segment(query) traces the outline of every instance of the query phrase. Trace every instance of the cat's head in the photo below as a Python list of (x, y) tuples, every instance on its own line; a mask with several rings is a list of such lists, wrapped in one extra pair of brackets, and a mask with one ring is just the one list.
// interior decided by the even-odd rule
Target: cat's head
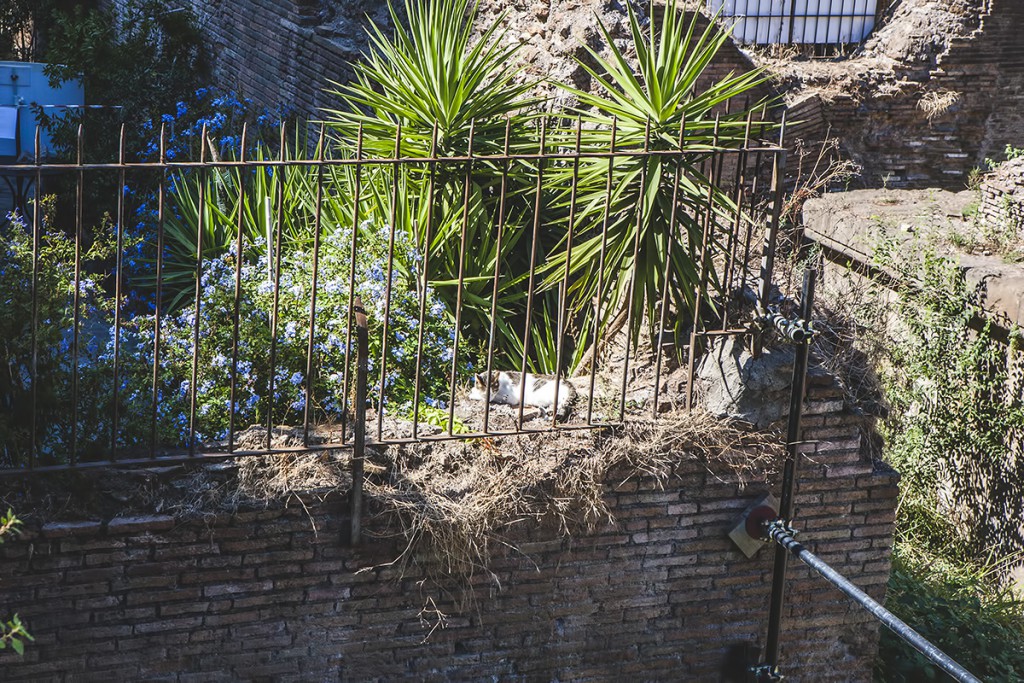
[(492, 391), (499, 389), (499, 371), (492, 371), (489, 373), (477, 373), (474, 377), (474, 387), (485, 391), (489, 384)]
[(493, 397), (500, 387), (499, 371), (492, 371), (489, 375), (486, 373), (478, 373), (474, 375), (474, 379), (473, 386), (470, 392), (470, 398), (476, 400), (486, 400), (488, 393), (488, 386), (490, 395)]

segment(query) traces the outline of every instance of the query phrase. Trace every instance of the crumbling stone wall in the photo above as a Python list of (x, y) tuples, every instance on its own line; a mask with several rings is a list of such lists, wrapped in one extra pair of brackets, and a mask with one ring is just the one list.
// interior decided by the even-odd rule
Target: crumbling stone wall
[(940, 187), (958, 190), (965, 188), (971, 169), (981, 166), (986, 158), (1000, 158), (1006, 143), (1019, 146), (1024, 124), (1024, 44), (1019, 35), (1024, 22), (1024, 4), (1016, 0), (1001, 0), (960, 2), (954, 4), (973, 7), (974, 15), (980, 18), (976, 28), (952, 38), (942, 35), (947, 27), (938, 21), (942, 3), (931, 3), (915, 1), (917, 12), (893, 21), (883, 35), (863, 53), (839, 62), (778, 64), (791, 103), (798, 109), (790, 118), (804, 122), (802, 129), (794, 129), (794, 136), (816, 141), (828, 134), (839, 138), (845, 151), (863, 167), (863, 182), (870, 187)]
[[(343, 500), (313, 501), (272, 509), (180, 519), (164, 515), (50, 522), (0, 546), (0, 606), (20, 614), (36, 638), (22, 658), (7, 652), (0, 656), (5, 681), (388, 680), (614, 680), (717, 681), (726, 648), (735, 643), (763, 644), (771, 579), (771, 547), (748, 560), (725, 536), (742, 510), (766, 489), (756, 472), (742, 482), (730, 468), (681, 457), (668, 482), (626, 471), (612, 472), (605, 495), (616, 521), (590, 533), (564, 537), (542, 525), (524, 521), (508, 540), (510, 547), (472, 581), (472, 603), (462, 606), (411, 568), (404, 573), (389, 564), (404, 548), (379, 517), (369, 517), (365, 545), (351, 549), (338, 540), (348, 522)], [(877, 599), (883, 599), (890, 566), (896, 487), (895, 473), (872, 461), (865, 443), (865, 419), (846, 408), (839, 388), (818, 378), (810, 389), (796, 518), (802, 542)], [(787, 592), (782, 659), (787, 678), (796, 681), (870, 681), (879, 627), (873, 618), (795, 560)]]
[(1014, 231), (1019, 235), (1024, 235), (1024, 158), (1017, 158), (1000, 166), (985, 178), (980, 187), (979, 217), (992, 229)]
[[(263, 107), (289, 106), (300, 118), (323, 116), (323, 110), (341, 106), (335, 97), (324, 91), (334, 82), (345, 83), (354, 77), (350, 66), (367, 51), (370, 20), (388, 32), (392, 24), (385, 0), (176, 0), (194, 11), (212, 57), (214, 85), (248, 97)], [(589, 59), (584, 44), (601, 51), (605, 41), (598, 24), (599, 19), (616, 40), (630, 35), (625, 5), (597, 0), (525, 0), (513, 3), (485, 0), (481, 3), (478, 20), (482, 27), (505, 13), (506, 40), (524, 44), (519, 55), (528, 77), (546, 80), (540, 87), (542, 93), (560, 100), (568, 97), (552, 84), (557, 80), (585, 90), (590, 87), (590, 78), (573, 58)], [(715, 63), (708, 68), (705, 78), (716, 79), (751, 69), (750, 62), (731, 44), (724, 47)], [(751, 103), (771, 94), (766, 86), (753, 92)], [(115, 11), (122, 0), (100, 0)], [(401, 13), (402, 1), (393, 3)]]

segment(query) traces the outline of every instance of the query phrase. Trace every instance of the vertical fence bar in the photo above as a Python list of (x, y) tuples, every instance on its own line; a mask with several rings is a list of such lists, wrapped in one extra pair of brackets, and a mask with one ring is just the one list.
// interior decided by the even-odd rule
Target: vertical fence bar
[(473, 148), (475, 128), (475, 121), (471, 120), (467, 148), (467, 158), (463, 192), (462, 223), (460, 245), (454, 334), (452, 352), (450, 399), (448, 409), (448, 425), (447, 432), (449, 436), (453, 434), (455, 398), (457, 382), (457, 369), (459, 346), (461, 335), (461, 325), (463, 301), (463, 291), (469, 217), (469, 204), (472, 181), (473, 157)]
[[(540, 126), (539, 157), (537, 161), (537, 176), (534, 203), (534, 215), (532, 231), (526, 312), (524, 328), (522, 360), (519, 393), (519, 397), (525, 397), (526, 373), (530, 342), (530, 336), (535, 290), (535, 279), (537, 248), (539, 236), (540, 218), (542, 206), (542, 187), (547, 124), (547, 118), (542, 116)], [(517, 430), (521, 430), (526, 402), (522, 398), (519, 402), (517, 420)]]
[(396, 127), (395, 145), (393, 171), (393, 180), (387, 264), (385, 275), (385, 294), (380, 364), (380, 383), (379, 388), (376, 436), (378, 441), (382, 438), (385, 401), (387, 358), (389, 347), (389, 337), (391, 294), (394, 260), (394, 248), (399, 190), (399, 179), (402, 168), (400, 161), (401, 155), (401, 138), (402, 126), (400, 120)]
[(486, 365), (486, 378), (483, 432), (489, 432), (491, 385), (490, 379), (493, 368), (493, 355), (496, 330), (497, 308), (503, 243), (505, 223), (505, 213), (507, 193), (511, 128), (511, 118), (506, 115), (506, 121), (503, 148), (502, 173), (500, 190), (496, 248), (497, 257), (495, 260)]
[(156, 458), (158, 410), (160, 395), (159, 391), (161, 338), (162, 330), (161, 319), (163, 311), (163, 271), (165, 227), (164, 220), (165, 198), (167, 174), (166, 161), (166, 124), (161, 124), (159, 139), (159, 176), (157, 194), (157, 210), (156, 283), (154, 309), (154, 331), (153, 364), (151, 392), (150, 451), (150, 459)]
[(284, 197), (285, 175), (288, 170), (286, 163), (287, 155), (285, 126), (282, 120), (279, 129), (279, 162), (277, 180), (277, 206), (274, 245), (270, 245), (270, 238), (268, 234), (268, 267), (272, 263), (273, 300), (270, 321), (270, 363), (268, 387), (267, 412), (266, 450), (271, 450), (272, 444), (277, 364), (277, 342), (279, 315), (280, 283), (282, 253), (282, 236), (284, 216)]
[(76, 192), (74, 289), (73, 298), (72, 381), (71, 404), (71, 451), (69, 455), (69, 463), (72, 467), (77, 463), (79, 390), (79, 356), (80, 334), (80, 298), (81, 266), (84, 214), (84, 169), (83, 164), (84, 136), (83, 126), (80, 124), (77, 129), (76, 144), (76, 163), (77, 167)]
[[(360, 123), (357, 133), (355, 173), (353, 192), (353, 207), (352, 230), (350, 252), (350, 264), (348, 302), (355, 302), (356, 257), (358, 248), (359, 218), (361, 195), (362, 167), (363, 131), (363, 124)], [(349, 308), (346, 324), (345, 359), (343, 382), (343, 422), (342, 443), (346, 438), (345, 431), (348, 415), (349, 387), (352, 347), (353, 303)]]
[(360, 544), (361, 531), (363, 477), (365, 449), (366, 405), (368, 362), (368, 330), (366, 313), (360, 297), (356, 296), (352, 300), (350, 315), (354, 314), (356, 326), (357, 346), (356, 388), (355, 403), (355, 422), (353, 426), (352, 487), (350, 499), (350, 516), (351, 522), (350, 539), (353, 546)]
[(789, 0), (788, 5), (788, 23), (786, 44), (793, 44), (794, 17), (795, 5), (796, 0)]
[[(801, 432), (802, 407), (806, 388), (806, 378), (809, 354), (809, 341), (797, 345), (793, 373), (786, 448), (787, 452), (784, 468), (779, 510), (779, 518), (787, 527), (791, 525), (799, 457), (798, 448)], [(773, 672), (777, 670), (782, 615), (788, 559), (788, 553), (784, 547), (776, 546), (775, 551), (764, 662)], [(803, 321), (810, 321), (812, 315), (816, 272), (813, 268), (804, 272), (803, 289), (800, 316)]]
[[(34, 467), (36, 455), (36, 442), (38, 431), (38, 342), (39, 310), (38, 295), (39, 263), (41, 243), (41, 163), (40, 126), (36, 125), (34, 141), (35, 190), (32, 231), (33, 238), (31, 300), (31, 361), (30, 372), (31, 394), (31, 420), (28, 459), (29, 470)], [(76, 291), (80, 284), (76, 281), (75, 285)]]
[(244, 121), (241, 134), (239, 160), (242, 165), (238, 169), (239, 176), (238, 185), (238, 212), (236, 230), (233, 314), (231, 370), (229, 394), (229, 422), (228, 443), (227, 447), (229, 452), (234, 451), (235, 419), (237, 400), (237, 379), (239, 356), (240, 311), (242, 286), (243, 236), (246, 198), (245, 193), (247, 170), (244, 165), (247, 139), (247, 122)]
[[(566, 243), (566, 259), (559, 300), (559, 315), (557, 327), (557, 337), (555, 379), (560, 380), (564, 359), (564, 342), (568, 303), (568, 293), (570, 281), (571, 264), (577, 204), (577, 188), (579, 175), (582, 121), (581, 116), (577, 115), (574, 145), (574, 155), (572, 165), (572, 174)], [(558, 415), (559, 396), (561, 385), (561, 381), (556, 381), (554, 392), (552, 426), (557, 425)]]
[(436, 160), (438, 133), (438, 123), (435, 119), (432, 131), (428, 168), (428, 183), (427, 196), (428, 200), (427, 213), (427, 222), (423, 244), (421, 284), (419, 294), (419, 323), (417, 337), (417, 351), (415, 367), (412, 428), (412, 436), (414, 440), (418, 437), (419, 409), (422, 380), (422, 361), (426, 312), (426, 305), (429, 283), (429, 262), (433, 223), (434, 207), (434, 192), (436, 177)]
[[(203, 233), (206, 227), (205, 223), (206, 205), (205, 182), (207, 175), (205, 165), (199, 168), (199, 185), (198, 200), (199, 215), (197, 223), (195, 297), (194, 306), (193, 351), (190, 388), (189, 437), (189, 455), (194, 456), (196, 452), (196, 427), (198, 366), (199, 362), (203, 261)], [(206, 160), (207, 130), (205, 123), (201, 128), (200, 163), (205, 164)]]
[(783, 149), (774, 153), (771, 187), (772, 201), (771, 215), (763, 249), (758, 297), (759, 314), (765, 314), (770, 294), (774, 269), (774, 259), (783, 198), (783, 179), (786, 157), (786, 153)]
[(605, 195), (605, 204), (602, 221), (601, 243), (599, 257), (597, 289), (594, 301), (594, 335), (591, 349), (590, 368), (591, 372), (587, 413), (587, 425), (593, 424), (593, 413), (594, 395), (599, 354), (601, 323), (601, 302), (603, 295), (603, 280), (607, 246), (607, 235), (610, 217), (610, 207), (616, 147), (617, 118), (613, 116), (610, 140)]
[[(633, 322), (635, 311), (635, 291), (640, 250), (641, 236), (645, 228), (645, 220), (649, 220), (651, 216), (644, 216), (644, 197), (640, 196), (638, 203), (632, 259), (632, 270), (627, 291), (626, 341), (623, 359), (623, 369), (620, 390), (619, 421), (624, 421)], [(647, 166), (651, 159), (647, 155), (649, 151), (651, 121), (649, 117), (645, 125), (642, 164), (640, 176), (639, 189), (641, 193), (646, 192), (646, 186), (648, 175)]]
[[(695, 288), (694, 305), (694, 317), (690, 340), (690, 346), (688, 359), (686, 409), (693, 410), (695, 365), (698, 348), (697, 341), (702, 332), (702, 318), (700, 310), (706, 296), (710, 274), (714, 267), (713, 262), (714, 234), (716, 222), (713, 216), (714, 210), (712, 202), (716, 175), (716, 160), (713, 155), (709, 161), (708, 190), (705, 200), (700, 255), (698, 281)], [(718, 156), (720, 119), (716, 117), (713, 135), (713, 148)]]
[(314, 221), (314, 234), (309, 317), (303, 412), (303, 445), (308, 448), (312, 405), (314, 393), (314, 369), (316, 314), (319, 256), (322, 227), (323, 187), (325, 143), (325, 124), (321, 123), (316, 159), (317, 163), (317, 182)]
[[(760, 145), (755, 142), (755, 146), (759, 151), (755, 152), (752, 173), (748, 170), (751, 165), (749, 152), (745, 155), (743, 179), (743, 196), (747, 199), (750, 215), (746, 225), (743, 258), (743, 271), (744, 283), (748, 282), (752, 274), (750, 266), (751, 246), (755, 224), (760, 220), (756, 212), (757, 189), (761, 165), (762, 152), (760, 150)], [(750, 189), (747, 189), (748, 175), (752, 176), (749, 181)], [(763, 121), (760, 127), (763, 131)]]
[[(733, 198), (735, 209), (733, 225), (728, 238), (727, 259), (725, 270), (725, 283), (726, 288), (722, 321), (722, 330), (728, 330), (731, 296), (731, 291), (736, 265), (736, 257), (740, 242), (740, 232), (743, 221), (743, 188), (745, 181), (744, 169), (746, 162), (746, 150), (749, 145), (752, 123), (752, 112), (748, 112), (742, 146), (736, 153), (736, 166), (734, 179)], [(740, 267), (745, 267), (745, 261)]]
[[(657, 347), (655, 351), (656, 356), (652, 406), (652, 417), (657, 417), (659, 408), (660, 384), (661, 371), (665, 345), (663, 338), (667, 322), (668, 300), (671, 290), (670, 285), (673, 236), (676, 230), (676, 222), (679, 199), (679, 190), (682, 168), (684, 160), (686, 118), (685, 113), (681, 117), (678, 141), (679, 156), (675, 157), (675, 165), (673, 183), (672, 205), (669, 221), (666, 229), (665, 260), (662, 276), (662, 289), (656, 343)], [(682, 233), (682, 225), (678, 230)]]
[(118, 175), (116, 233), (114, 323), (113, 398), (111, 432), (111, 460), (117, 460), (117, 442), (120, 412), (120, 338), (123, 273), (123, 242), (124, 198), (126, 190), (125, 149), (125, 123), (120, 128), (118, 154)]

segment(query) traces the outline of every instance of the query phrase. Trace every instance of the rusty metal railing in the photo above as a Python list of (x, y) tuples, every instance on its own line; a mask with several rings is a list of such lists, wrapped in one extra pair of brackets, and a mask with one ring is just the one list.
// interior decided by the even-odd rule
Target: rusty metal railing
[[(436, 129), (428, 157), (402, 156), (400, 127), (389, 159), (364, 156), (363, 131), (344, 149), (323, 125), (308, 143), (314, 153), (300, 156), (282, 128), (274, 151), (248, 152), (246, 130), (235, 155), (221, 153), (204, 129), (196, 160), (171, 159), (161, 130), (156, 161), (131, 161), (122, 128), (116, 162), (86, 161), (80, 128), (73, 163), (34, 162), (35, 199), (8, 223), (6, 264), (26, 272), (25, 291), (12, 293), (27, 300), (25, 354), (8, 353), (7, 402), (32, 418), (6, 421), (0, 475), (87, 467), (179, 462), (353, 447), (355, 410), (371, 406), (368, 429), (376, 443), (391, 444), (609, 426), (641, 413), (658, 414), (664, 366), (681, 361), (691, 380), (703, 338), (748, 332), (757, 301), (771, 281), (785, 154), (781, 146), (760, 140), (764, 124), (750, 116), (735, 148), (726, 148), (719, 120), (683, 124), (671, 145), (656, 131), (609, 132), (607, 146), (581, 144), (583, 124), (540, 124), (531, 151), (512, 151), (508, 125), (502, 151), (476, 152), (471, 131), (464, 154), (439, 157)], [(491, 401), (470, 402), (463, 387), (478, 373), (507, 372), (523, 393), (529, 373), (564, 377), (574, 353), (588, 366), (570, 415), (561, 414), (559, 394), (571, 388), (552, 379), (551, 415), (521, 402), (510, 413)], [(637, 270), (604, 273), (613, 256), (626, 265), (644, 257), (643, 230), (653, 230), (664, 247), (657, 290), (635, 300)], [(361, 295), (370, 323), (370, 388), (353, 394), (353, 302)], [(671, 208), (656, 225), (620, 200), (650, 183), (647, 173), (666, 168), (654, 190)], [(644, 404), (629, 398), (642, 339), (650, 339)], [(583, 274), (570, 264), (587, 257), (599, 268), (594, 300), (581, 300)], [(599, 172), (606, 186), (601, 205), (576, 193), (582, 174)], [(686, 251), (695, 269), (688, 281), (669, 267), (674, 248)], [(615, 255), (613, 232), (633, 225), (636, 237)], [(283, 425), (296, 430), (289, 445), (274, 442)], [(565, 254), (558, 270), (544, 265), (555, 254)], [(617, 362), (600, 352), (619, 344)], [(674, 305), (685, 298), (694, 303), (688, 311)], [(0, 166), (0, 172), (26, 170), (21, 166)], [(494, 262), (477, 263), (487, 249)]]

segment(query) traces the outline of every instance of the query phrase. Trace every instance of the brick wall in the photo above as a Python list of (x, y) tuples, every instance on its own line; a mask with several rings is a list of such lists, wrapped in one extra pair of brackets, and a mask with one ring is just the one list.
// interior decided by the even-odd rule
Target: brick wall
[[(283, 105), (290, 107), (302, 118), (322, 116), (322, 108), (338, 108), (340, 103), (323, 89), (332, 87), (329, 81), (345, 83), (354, 76), (350, 66), (368, 50), (367, 30), (373, 22), (388, 32), (392, 24), (385, 0), (176, 0), (176, 5), (191, 7), (201, 28), (212, 59), (214, 85), (252, 99), (255, 103), (272, 108)], [(601, 2), (573, 0), (548, 0), (542, 13), (537, 2), (508, 3), (496, 1), (483, 3), (478, 20), (481, 24), (507, 12), (503, 25), (510, 29), (506, 39), (527, 43), (518, 58), (530, 63), (526, 71), (531, 78), (563, 80), (578, 87), (589, 87), (589, 79), (576, 81), (585, 72), (575, 65), (574, 56), (584, 57), (583, 43), (599, 49), (604, 43), (594, 14), (601, 16), (614, 37), (629, 36), (624, 7)], [(750, 70), (752, 64), (731, 44), (725, 45), (701, 83)], [(771, 94), (766, 86), (752, 92), (751, 103)], [(115, 11), (124, 0), (100, 0), (102, 5)], [(556, 96), (557, 90), (549, 84), (540, 89), (547, 95)]]
[(1018, 234), (1024, 233), (1024, 158), (1017, 158), (1002, 165), (986, 177), (980, 188), (979, 216), (984, 223), (999, 234), (1005, 234), (1006, 230), (1014, 231)]
[[(952, 41), (947, 52), (939, 57), (935, 69), (923, 70), (916, 64), (897, 66), (894, 72), (847, 83), (842, 92), (829, 96), (824, 103), (824, 122), (818, 132), (818, 137), (828, 131), (842, 141), (844, 147), (863, 168), (863, 180), (870, 186), (964, 188), (971, 169), (981, 166), (985, 158), (1001, 158), (1006, 143), (1020, 146), (1024, 128), (1024, 43), (1019, 35), (1024, 22), (1024, 4), (1018, 0), (991, 0), (989, 13), (982, 16), (981, 25), (972, 35)], [(921, 102), (932, 93), (937, 96), (955, 92), (959, 99), (945, 111), (929, 118)]]
[[(337, 3), (343, 11), (342, 15), (325, 16), (322, 11), (335, 3), (322, 3), (317, 0), (176, 0), (175, 5), (190, 7), (206, 40), (213, 67), (213, 78), (216, 85), (269, 108), (288, 107), (300, 115), (320, 117), (322, 108), (338, 108), (338, 101), (323, 90), (331, 86), (328, 81), (347, 82), (353, 76), (349, 64), (359, 58), (367, 43), (368, 14), (380, 24), (389, 25), (385, 2), (363, 2)], [(122, 0), (101, 0), (101, 4), (116, 11)]]
[[(543, 526), (523, 525), (510, 540), (519, 550), (502, 553), (473, 583), (474, 603), (465, 609), (414, 573), (383, 566), (402, 550), (394, 540), (370, 540), (358, 550), (341, 545), (337, 537), (346, 524), (341, 500), (192, 519), (154, 516), (48, 523), (0, 546), (0, 604), (6, 612), (19, 612), (36, 638), (24, 656), (0, 655), (4, 680), (169, 680), (482, 680), (716, 680), (725, 648), (737, 642), (763, 643), (771, 576), (771, 548), (747, 560), (725, 536), (740, 512), (766, 488), (755, 472), (742, 484), (730, 470), (682, 457), (673, 477), (663, 487), (654, 479), (613, 472), (605, 492), (616, 522), (590, 533), (564, 538)], [(889, 574), (897, 477), (865, 456), (864, 419), (846, 410), (835, 386), (812, 386), (796, 515), (801, 541), (880, 600)], [(787, 596), (782, 653), (785, 674), (793, 681), (870, 681), (878, 630), (875, 620), (794, 559)], [(435, 615), (422, 609), (433, 606), (448, 616), (446, 628), (432, 629)], [(370, 516), (368, 531), (382, 531), (382, 519)]]

